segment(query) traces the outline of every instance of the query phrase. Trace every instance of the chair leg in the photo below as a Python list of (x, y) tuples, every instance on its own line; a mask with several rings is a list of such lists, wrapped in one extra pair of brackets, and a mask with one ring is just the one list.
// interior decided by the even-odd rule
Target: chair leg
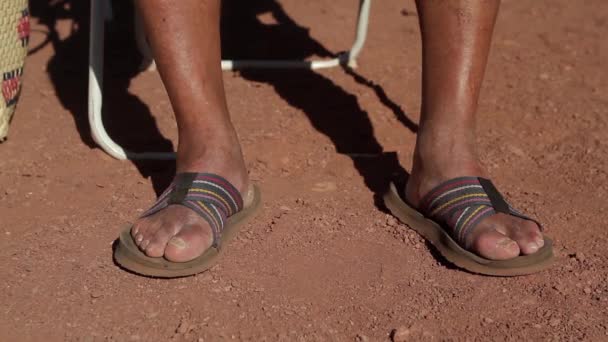
[[(89, 73), (88, 116), (93, 140), (107, 153), (116, 159), (152, 159), (169, 160), (175, 158), (175, 153), (152, 152), (138, 153), (126, 151), (109, 137), (102, 122), (103, 86), (103, 75), (104, 33), (105, 21), (110, 15), (109, 11), (108, 0), (91, 0), (91, 14), (89, 50)], [(356, 60), (362, 49), (367, 37), (371, 0), (360, 0), (360, 4), (356, 32), (356, 37), (351, 50), (336, 58), (328, 60), (302, 61), (280, 60), (264, 60), (238, 61), (222, 60), (222, 70), (229, 70), (247, 68), (304, 68), (317, 69), (334, 67), (346, 64), (353, 69), (357, 65)], [(136, 27), (138, 46), (146, 58), (152, 56), (141, 26), (141, 21), (136, 18)]]
[(357, 68), (357, 58), (362, 50), (367, 37), (371, 4), (371, 0), (361, 0), (356, 31), (356, 36), (355, 41), (351, 49), (348, 53), (347, 65), (352, 68)]
[(113, 157), (121, 160), (128, 159), (164, 159), (162, 160), (174, 159), (174, 153), (158, 153), (154, 152), (144, 153), (135, 153), (127, 151), (113, 141), (105, 129), (102, 119), (102, 113), (103, 95), (102, 91), (103, 85), (104, 45), (104, 28), (106, 15), (104, 2), (107, 0), (91, 0), (91, 5), (89, 53), (89, 78), (88, 101), (88, 117), (93, 140), (107, 153)]

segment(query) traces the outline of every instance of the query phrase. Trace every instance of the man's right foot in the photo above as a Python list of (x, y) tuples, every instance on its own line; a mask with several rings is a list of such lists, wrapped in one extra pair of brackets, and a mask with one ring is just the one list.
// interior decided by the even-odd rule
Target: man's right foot
[[(177, 262), (192, 261), (213, 245), (213, 235), (210, 225), (204, 219), (191, 209), (183, 205), (173, 204), (149, 216), (143, 217), (136, 221), (131, 230), (132, 238), (142, 252), (151, 257), (163, 257), (170, 261)], [(214, 142), (207, 138), (201, 142), (188, 141), (180, 142), (178, 149), (177, 173), (190, 172), (201, 172), (217, 174), (224, 178), (234, 186), (240, 193), (243, 199), (245, 208), (251, 201), (252, 194), (247, 172), (236, 134), (232, 134), (229, 139), (218, 139)], [(204, 135), (200, 134), (191, 136), (199, 137)]]

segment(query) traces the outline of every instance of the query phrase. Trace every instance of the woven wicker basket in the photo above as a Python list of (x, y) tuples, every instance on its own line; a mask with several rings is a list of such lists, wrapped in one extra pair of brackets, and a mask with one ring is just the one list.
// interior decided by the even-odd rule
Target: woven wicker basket
[(19, 95), (21, 87), (21, 79), (23, 72), (24, 61), (27, 54), (27, 46), (30, 28), (29, 17), (28, 4), (27, 0), (0, 0), (0, 74), (1, 78), (0, 115), (0, 141), (2, 141), (7, 137), (9, 123), (14, 111)]

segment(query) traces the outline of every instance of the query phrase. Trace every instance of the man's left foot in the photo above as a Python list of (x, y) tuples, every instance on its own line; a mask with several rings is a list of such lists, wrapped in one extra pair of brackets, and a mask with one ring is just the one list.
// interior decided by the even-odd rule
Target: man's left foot
[[(413, 168), (406, 187), (406, 200), (418, 209), (424, 196), (437, 186), (451, 179), (468, 176), (485, 177), (486, 173), (477, 159), (473, 146), (474, 139), (467, 134), (454, 134), (453, 129), (447, 134), (440, 134), (436, 130), (420, 131), (416, 147)], [(544, 240), (540, 228), (535, 222), (503, 213), (495, 213), (482, 219), (474, 226), (470, 230), (466, 237), (465, 245), (473, 252), (484, 258), (495, 260), (505, 260), (515, 258), (521, 254), (525, 255), (534, 253), (544, 246)]]

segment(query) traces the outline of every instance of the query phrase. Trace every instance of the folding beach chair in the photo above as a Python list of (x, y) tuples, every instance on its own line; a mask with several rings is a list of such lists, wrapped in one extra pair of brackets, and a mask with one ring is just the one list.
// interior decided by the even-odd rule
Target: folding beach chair
[[(102, 122), (102, 108), (103, 96), (102, 92), (103, 76), (104, 34), (105, 22), (111, 18), (110, 0), (91, 0), (90, 36), (89, 49), (89, 80), (88, 103), (88, 117), (93, 139), (105, 152), (118, 159), (175, 159), (175, 153), (150, 152), (136, 153), (125, 150), (109, 137)], [(222, 70), (230, 70), (250, 68), (270, 69), (289, 68), (302, 68), (315, 69), (330, 68), (345, 65), (356, 68), (356, 60), (362, 49), (366, 38), (371, 4), (371, 0), (360, 0), (355, 40), (350, 50), (333, 59), (308, 61), (294, 60), (222, 60), (221, 64)], [(139, 37), (138, 48), (144, 49), (141, 37)], [(147, 55), (146, 50), (141, 53)]]

